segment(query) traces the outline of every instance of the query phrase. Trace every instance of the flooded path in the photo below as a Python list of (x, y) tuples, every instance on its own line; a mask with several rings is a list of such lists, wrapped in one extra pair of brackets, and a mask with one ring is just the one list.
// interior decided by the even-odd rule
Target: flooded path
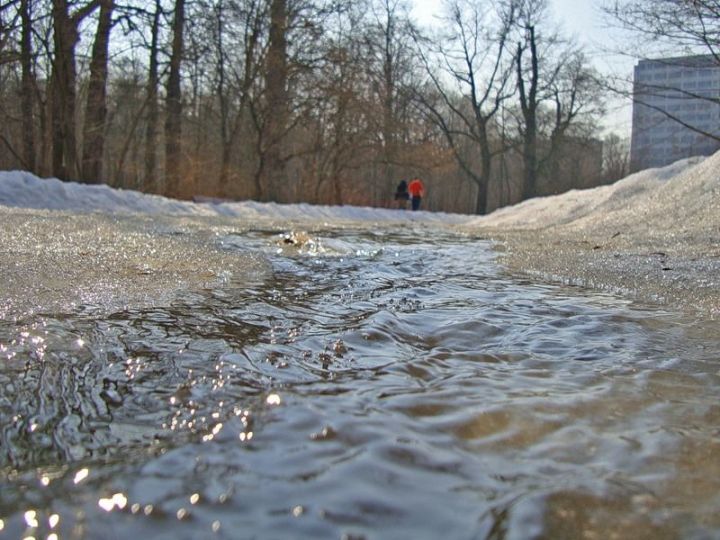
[(720, 534), (720, 410), (720, 338), (715, 325), (577, 288), (551, 286), (508, 274), (496, 262), (491, 244), (479, 238), (417, 228), (413, 230), (322, 228), (308, 232), (249, 230), (216, 237), (224, 250), (265, 254), (273, 271), (254, 280), (186, 293), (169, 305), (120, 310), (100, 316), (89, 306), (71, 313), (43, 314), (19, 324), (6, 321), (0, 324), (0, 534), (12, 538), (236, 538), (717, 538)]

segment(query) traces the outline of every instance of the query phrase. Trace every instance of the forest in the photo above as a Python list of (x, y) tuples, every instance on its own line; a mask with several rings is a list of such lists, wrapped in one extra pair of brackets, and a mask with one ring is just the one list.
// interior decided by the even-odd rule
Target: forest
[(557, 29), (546, 0), (449, 0), (431, 29), (417, 23), (409, 0), (0, 0), (0, 168), (28, 170), (38, 175), (196, 200), (253, 200), (285, 203), (342, 204), (391, 207), (397, 181), (420, 176), (426, 185), (428, 210), (479, 214), (532, 197), (608, 183), (627, 174), (626, 142), (601, 130), (606, 100), (602, 78), (593, 68), (585, 50)]

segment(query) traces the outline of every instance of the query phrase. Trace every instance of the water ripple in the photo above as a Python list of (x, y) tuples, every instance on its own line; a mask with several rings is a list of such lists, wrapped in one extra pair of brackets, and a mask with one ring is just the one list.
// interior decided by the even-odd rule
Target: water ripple
[(91, 308), (0, 325), (0, 509), (0, 531), (10, 537), (37, 536), (102, 537), (110, 525), (117, 537), (272, 537), (560, 538), (565, 537), (707, 538), (720, 535), (720, 453), (716, 397), (720, 344), (715, 330), (705, 323), (576, 288), (554, 287), (505, 274), (495, 263), (491, 244), (472, 237), (424, 231), (330, 229), (314, 231), (248, 231), (218, 238), (224, 249), (263, 253), (273, 267), (266, 281), (188, 292), (171, 304), (98, 316)]

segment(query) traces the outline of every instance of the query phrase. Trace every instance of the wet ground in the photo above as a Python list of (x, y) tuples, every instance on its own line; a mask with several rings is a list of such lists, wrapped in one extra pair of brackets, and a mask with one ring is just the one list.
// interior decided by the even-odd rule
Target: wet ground
[(720, 376), (720, 339), (713, 321), (583, 288), (553, 285), (504, 270), (492, 244), (480, 236), (425, 229), (319, 225), (307, 229), (176, 221), (120, 224), (116, 248), (143, 237), (149, 250), (166, 241), (146, 276), (170, 261), (181, 260), (172, 293), (153, 303), (153, 284), (136, 296), (132, 278), (122, 285), (123, 305), (103, 301), (115, 295), (84, 296), (70, 303), (54, 301), (67, 295), (36, 295), (46, 303), (25, 302), (0, 324), (0, 533), (10, 538), (140, 538), (717, 538), (720, 534), (720, 407), (716, 401)]

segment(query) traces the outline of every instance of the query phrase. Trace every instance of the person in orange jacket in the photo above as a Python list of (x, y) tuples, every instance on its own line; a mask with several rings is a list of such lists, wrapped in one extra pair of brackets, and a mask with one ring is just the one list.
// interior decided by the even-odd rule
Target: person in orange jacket
[(420, 206), (425, 190), (424, 186), (422, 182), (419, 178), (413, 178), (408, 185), (408, 190), (411, 200), (412, 210), (418, 210)]

